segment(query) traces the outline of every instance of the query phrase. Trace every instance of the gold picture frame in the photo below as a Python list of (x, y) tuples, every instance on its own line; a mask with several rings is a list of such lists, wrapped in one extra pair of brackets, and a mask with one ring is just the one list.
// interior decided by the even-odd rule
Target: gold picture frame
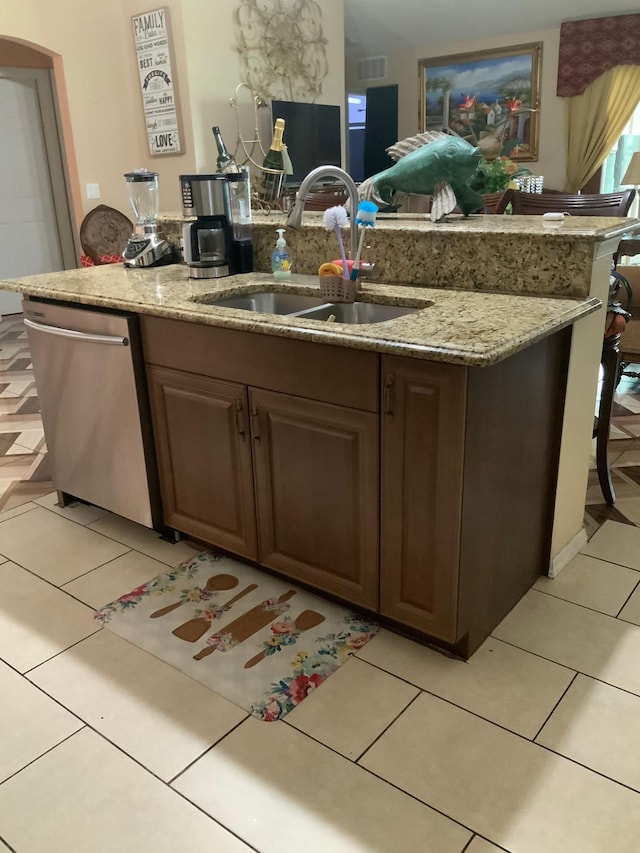
[(542, 41), (496, 49), (421, 59), (418, 64), (419, 76), (419, 121), (421, 131), (442, 130), (455, 133), (473, 144), (478, 145), (485, 159), (492, 160), (499, 156), (507, 156), (516, 161), (532, 161), (538, 159)]

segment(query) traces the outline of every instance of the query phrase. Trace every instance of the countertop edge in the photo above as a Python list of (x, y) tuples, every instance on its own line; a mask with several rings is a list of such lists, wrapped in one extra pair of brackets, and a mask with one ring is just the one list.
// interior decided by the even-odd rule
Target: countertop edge
[[(19, 279), (0, 282), (3, 288), (36, 297), (95, 307), (129, 311), (133, 313), (279, 337), (285, 337), (328, 345), (405, 356), (420, 359), (472, 366), (490, 366), (528, 347), (599, 309), (602, 303), (596, 298), (575, 301), (575, 306), (550, 321), (543, 322), (523, 334), (505, 338), (497, 345), (482, 344), (482, 351), (468, 346), (419, 343), (385, 337), (381, 324), (375, 324), (377, 335), (363, 333), (360, 325), (358, 335), (350, 334), (348, 326), (334, 326), (329, 330), (320, 326), (321, 321), (304, 321), (304, 326), (292, 318), (285, 322), (277, 315), (251, 313), (248, 318), (245, 311), (195, 304), (192, 310), (184, 306), (162, 306), (111, 295), (86, 293), (43, 285), (39, 287), (34, 286), (34, 277), (30, 277), (29, 286)], [(536, 300), (535, 296), (522, 297)]]

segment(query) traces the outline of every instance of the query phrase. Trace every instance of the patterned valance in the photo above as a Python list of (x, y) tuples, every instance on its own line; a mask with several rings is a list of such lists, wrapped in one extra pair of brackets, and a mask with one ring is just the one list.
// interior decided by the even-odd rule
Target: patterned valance
[(562, 97), (573, 96), (583, 93), (587, 86), (608, 69), (618, 65), (640, 65), (640, 14), (631, 14), (567, 22), (561, 24), (557, 91), (557, 95)]

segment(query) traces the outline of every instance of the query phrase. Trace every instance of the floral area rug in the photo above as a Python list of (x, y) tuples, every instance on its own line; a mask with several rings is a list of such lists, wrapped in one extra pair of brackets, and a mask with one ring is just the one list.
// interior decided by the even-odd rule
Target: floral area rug
[(315, 689), (343, 663), (375, 635), (378, 626), (329, 601), (236, 560), (210, 552), (203, 552), (179, 566), (151, 580), (97, 611), (95, 617), (100, 624), (196, 680), (263, 721), (281, 719)]

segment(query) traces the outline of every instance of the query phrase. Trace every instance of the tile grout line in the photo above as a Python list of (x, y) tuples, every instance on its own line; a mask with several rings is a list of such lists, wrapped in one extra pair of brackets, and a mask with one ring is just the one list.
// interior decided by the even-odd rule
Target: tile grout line
[[(466, 830), (476, 835), (476, 831), (462, 823), (458, 819), (451, 816), (442, 811), (438, 808), (426, 802), (415, 795), (376, 773), (368, 768), (356, 762), (339, 752), (334, 748), (323, 743), (304, 731), (296, 728), (293, 724), (287, 722), (286, 718), (280, 722), (329, 751), (341, 759), (385, 783), (424, 806), (441, 815)], [(399, 715), (393, 722), (395, 722), (421, 694), (419, 693)], [(363, 754), (373, 745), (373, 742)]]
[[(595, 613), (618, 622), (617, 616), (604, 612), (588, 606), (559, 596), (545, 591), (538, 588), (532, 587), (527, 591), (541, 594), (553, 599), (565, 602), (567, 605), (578, 607), (593, 613)], [(640, 582), (640, 577), (636, 585)], [(637, 571), (640, 573), (640, 570), (632, 570)], [(622, 567), (626, 569), (630, 567)]]
[(636, 794), (640, 794), (640, 784), (637, 789), (627, 783), (623, 782), (589, 766), (578, 760), (565, 755), (550, 747), (540, 743), (536, 745), (542, 748), (546, 751), (585, 769), (611, 782)]
[[(488, 719), (452, 701), (430, 691), (420, 687), (420, 692), (395, 719), (394, 724), (400, 716), (405, 713), (408, 708), (418, 699), (420, 695), (426, 695), (431, 696), (479, 719), (520, 739), (535, 746), (557, 755), (562, 758), (587, 770), (612, 782), (640, 794), (640, 786), (637, 790), (632, 787), (601, 772), (580, 762), (573, 758), (562, 753), (557, 752), (544, 744), (538, 742), (510, 729), (503, 725), (494, 721)], [(578, 674), (580, 674), (595, 681), (599, 681), (600, 680), (579, 671), (574, 671), (575, 675), (570, 684), (565, 690), (554, 708), (555, 709), (573, 683)], [(382, 734), (375, 739), (357, 760), (358, 766), (362, 766), (359, 763), (362, 758), (374, 745), (379, 740)], [(609, 684), (606, 682), (600, 682), (615, 689), (623, 689)], [(636, 694), (622, 690), (630, 695), (640, 697)], [(388, 731), (389, 725), (385, 731)], [(549, 659), (543, 658), (541, 658), (547, 660)], [(520, 647), (514, 646), (516, 648)], [(540, 732), (538, 732), (537, 737)]]
[[(627, 598), (623, 603), (616, 615), (616, 619), (620, 619), (620, 615), (621, 613), (629, 602), (632, 597), (638, 589), (640, 582), (640, 578), (630, 593)], [(619, 621), (624, 621), (628, 624), (637, 624), (635, 623), (630, 623), (626, 620), (622, 619)]]
[[(195, 803), (190, 800), (179, 791), (173, 788), (164, 780), (108, 738), (102, 733), (93, 728), (91, 724), (85, 722), (82, 727), (71, 734), (1, 782), (0, 787), (10, 779), (16, 776), (64, 743), (83, 731), (88, 730), (103, 740), (159, 782), (174, 794), (187, 802), (231, 835), (235, 837), (249, 848), (257, 853), (262, 853), (247, 841)], [(43, 689), (44, 695), (50, 696)]]
[(47, 749), (42, 753), (14, 772), (0, 782), (0, 789), (7, 782), (18, 775), (26, 769), (30, 767), (40, 760), (40, 759), (54, 750), (59, 746), (75, 736), (88, 727), (84, 724), (82, 726), (58, 742)]
[[(431, 696), (470, 714), (503, 730), (530, 742), (534, 741), (520, 733), (515, 731), (500, 723), (494, 721), (449, 699), (422, 686), (416, 684), (376, 664), (365, 661), (375, 668), (404, 682), (418, 689), (422, 693)], [(573, 675), (569, 687), (573, 682), (578, 674), (583, 674), (564, 665), (543, 657), (520, 647), (507, 643), (509, 645), (527, 653), (532, 654), (541, 659), (561, 667), (574, 674)], [(414, 701), (419, 697), (414, 697)], [(499, 638), (491, 638), (496, 640)], [(566, 692), (567, 687), (563, 693)]]
[[(6, 558), (6, 562), (11, 563), (29, 574), (33, 577), (47, 584), (54, 589), (67, 595), (67, 596), (91, 610), (95, 610), (95, 609), (60, 586), (58, 586), (52, 581), (38, 574), (33, 570), (10, 558)], [(0, 572), (2, 571), (2, 567), (7, 563), (0, 563)], [(64, 583), (71, 583), (71, 580)], [(122, 556), (130, 552), (126, 552)]]
[(475, 833), (461, 853), (467, 853), (473, 841), (477, 838), (481, 840), (486, 842), (494, 847), (498, 850), (504, 853), (510, 853), (510, 851), (493, 841), (483, 836), (478, 833)]
[(99, 627), (95, 630), (52, 655), (48, 658), (20, 673), (25, 677), (40, 667), (52, 661), (59, 656), (67, 652), (104, 630), (104, 627)]
[[(539, 653), (531, 651), (513, 642), (495, 637), (494, 639), (500, 639), (500, 641), (508, 645), (526, 652), (547, 661), (563, 667), (592, 680), (640, 699), (640, 692), (637, 693), (629, 689), (597, 677), (578, 669), (578, 670), (573, 669), (564, 664), (561, 664), (551, 658), (546, 657)], [(635, 623), (625, 623), (631, 625)]]
[(2, 835), (0, 835), (0, 844), (4, 844), (10, 852), (11, 853), (17, 853), (17, 851), (4, 839)]
[(245, 713), (245, 717), (237, 723), (194, 759), (190, 762), (174, 776), (165, 783), (172, 787), (174, 782), (179, 778), (197, 762), (200, 760), (225, 739), (229, 735), (241, 726), (248, 719), (250, 715)]
[(532, 739), (532, 742), (537, 744), (537, 739), (546, 725), (557, 709), (577, 679), (579, 673), (576, 671), (572, 679), (547, 716)]
[(353, 762), (360, 767), (359, 762), (364, 756), (380, 739), (391, 727), (409, 708), (419, 697), (422, 692), (420, 688), (417, 688), (419, 692), (415, 695), (399, 713), (389, 723), (379, 734), (362, 752)]

